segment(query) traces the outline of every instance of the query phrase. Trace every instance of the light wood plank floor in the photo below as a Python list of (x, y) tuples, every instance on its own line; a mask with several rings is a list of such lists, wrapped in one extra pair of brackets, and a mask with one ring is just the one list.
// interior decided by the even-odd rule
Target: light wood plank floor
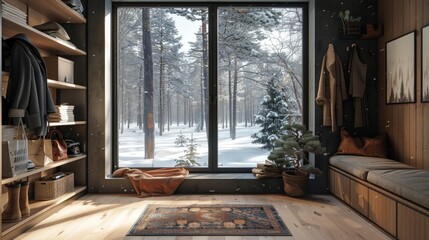
[[(72, 240), (114, 240), (119, 239), (134, 240), (138, 239), (165, 240), (222, 240), (243, 239), (247, 240), (276, 239), (315, 239), (319, 240), (328, 239), (374, 239), (381, 240), (390, 238), (363, 218), (331, 196), (327, 195), (314, 195), (299, 199), (291, 198), (281, 195), (177, 195), (165, 197), (138, 198), (134, 195), (118, 194), (101, 195), (89, 194), (79, 199), (57, 212), (17, 238), (21, 240), (47, 240), (51, 239)], [(148, 204), (177, 205), (182, 204), (224, 204), (227, 203), (250, 203), (273, 204), (292, 233), (293, 237), (231, 237), (163, 237), (125, 237), (127, 232), (135, 222), (146, 206)]]

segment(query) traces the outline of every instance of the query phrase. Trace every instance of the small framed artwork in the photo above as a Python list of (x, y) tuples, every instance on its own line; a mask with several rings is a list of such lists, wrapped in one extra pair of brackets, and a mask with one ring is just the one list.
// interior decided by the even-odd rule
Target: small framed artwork
[(415, 87), (416, 83), (415, 76), (415, 31), (414, 31), (386, 43), (386, 104), (412, 103), (416, 101)]
[(422, 97), (422, 102), (429, 102), (429, 25), (427, 26), (422, 28), (422, 43), (421, 41), (422, 49), (422, 64), (421, 68), (422, 78), (422, 84), (421, 82), (422, 89), (421, 93)]

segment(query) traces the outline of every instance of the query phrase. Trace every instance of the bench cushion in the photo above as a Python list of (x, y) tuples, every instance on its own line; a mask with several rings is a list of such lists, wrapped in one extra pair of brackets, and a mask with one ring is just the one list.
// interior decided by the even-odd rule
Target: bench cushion
[(429, 172), (424, 170), (416, 169), (404, 169), (400, 170), (375, 170), (369, 172), (367, 177), (368, 181), (384, 189), (402, 197), (418, 204), (426, 208), (429, 208)]
[(347, 155), (337, 155), (330, 157), (329, 161), (330, 165), (332, 165), (350, 174), (363, 180), (367, 180), (367, 176), (369, 171), (373, 170), (396, 169), (412, 169), (413, 167), (404, 164), (390, 159), (382, 158), (361, 156)]

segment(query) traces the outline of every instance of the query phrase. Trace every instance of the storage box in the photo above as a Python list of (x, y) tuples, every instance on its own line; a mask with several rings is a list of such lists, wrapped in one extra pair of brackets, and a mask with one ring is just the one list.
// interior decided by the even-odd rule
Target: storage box
[(74, 190), (74, 174), (72, 173), (64, 173), (67, 175), (64, 177), (56, 180), (42, 181), (36, 181), (35, 184), (35, 195), (34, 199), (37, 200), (49, 200), (54, 199), (61, 196), (66, 193), (71, 192)]
[(45, 57), (44, 60), (46, 64), (47, 69), (47, 73), (48, 79), (62, 81), (60, 82), (74, 83), (74, 62), (67, 59), (56, 56), (51, 56), (49, 57)]

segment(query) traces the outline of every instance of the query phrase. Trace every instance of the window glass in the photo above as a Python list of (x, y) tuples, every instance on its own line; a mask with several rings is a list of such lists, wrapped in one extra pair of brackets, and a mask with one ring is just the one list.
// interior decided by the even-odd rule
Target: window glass
[[(152, 168), (181, 166), (200, 171), (225, 171), (232, 168), (241, 171), (255, 167), (257, 162), (264, 162), (281, 130), (281, 126), (286, 123), (303, 123), (305, 81), (304, 76), (303, 44), (304, 40), (303, 7), (214, 6), (209, 15), (209, 7), (196, 7), (176, 8), (172, 7), (124, 6), (118, 4), (115, 11), (116, 50), (115, 111), (115, 167)], [(208, 131), (208, 126), (217, 126), (217, 131)], [(209, 28), (217, 31), (212, 38), (209, 34)], [(213, 93), (218, 102), (208, 101)], [(210, 59), (217, 63), (210, 65)]]
[(281, 130), (281, 126), (285, 123), (302, 123), (303, 87), (302, 68), (303, 62), (302, 35), (302, 8), (297, 8), (220, 7), (218, 11), (218, 100), (218, 167), (255, 167), (257, 162), (264, 162)]
[(120, 7), (117, 11), (117, 54), (118, 58), (117, 71), (117, 137), (118, 167), (172, 167), (176, 166), (195, 167), (208, 167), (208, 149), (205, 117), (205, 112), (208, 108), (204, 100), (206, 96), (207, 66), (204, 62), (207, 50), (207, 8), (158, 8)]

